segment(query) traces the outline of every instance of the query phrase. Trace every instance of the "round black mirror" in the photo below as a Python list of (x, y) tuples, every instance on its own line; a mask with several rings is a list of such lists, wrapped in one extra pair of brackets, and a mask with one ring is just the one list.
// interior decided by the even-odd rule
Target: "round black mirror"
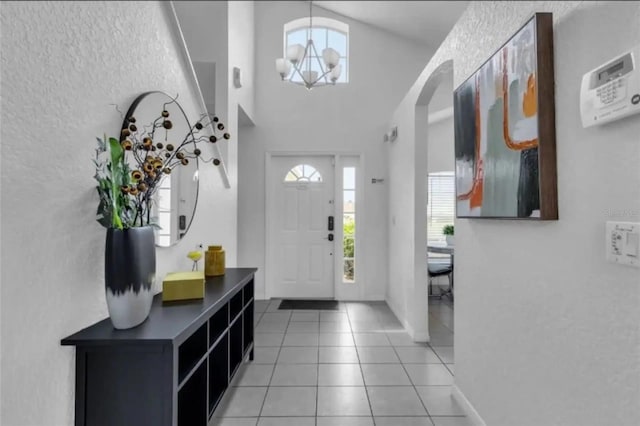
[[(177, 243), (188, 231), (193, 220), (197, 204), (199, 188), (198, 157), (183, 158), (179, 152), (175, 152), (175, 147), (179, 147), (184, 140), (193, 139), (192, 128), (184, 111), (176, 99), (160, 91), (153, 91), (142, 94), (136, 98), (125, 115), (122, 129), (130, 129), (132, 124), (138, 137), (134, 142), (132, 149), (137, 164), (130, 164), (133, 168), (142, 163), (146, 167), (144, 160), (145, 156), (164, 155), (175, 161), (176, 166), (168, 170), (158, 170), (157, 173), (161, 174), (151, 197), (150, 222), (154, 224), (156, 246), (168, 247)], [(124, 143), (129, 135), (123, 130), (120, 140)]]

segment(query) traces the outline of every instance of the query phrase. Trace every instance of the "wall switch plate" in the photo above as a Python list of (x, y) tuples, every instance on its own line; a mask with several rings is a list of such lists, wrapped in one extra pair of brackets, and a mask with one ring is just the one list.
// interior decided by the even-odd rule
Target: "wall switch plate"
[(632, 266), (640, 268), (640, 223), (624, 222), (606, 222), (606, 257), (608, 262)]
[(242, 86), (241, 76), (241, 72), (240, 68), (236, 67), (234, 67), (233, 70), (233, 83), (235, 88), (241, 88)]

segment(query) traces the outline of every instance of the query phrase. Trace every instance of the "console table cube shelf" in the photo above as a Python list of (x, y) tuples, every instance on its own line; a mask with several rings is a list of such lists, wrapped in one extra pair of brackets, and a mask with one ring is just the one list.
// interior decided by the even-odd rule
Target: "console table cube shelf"
[(254, 280), (255, 268), (227, 268), (225, 276), (206, 278), (204, 299), (162, 304), (162, 294), (155, 295), (149, 318), (139, 326), (126, 330), (115, 330), (108, 318), (63, 339), (60, 344), (76, 346), (76, 373), (75, 426), (206, 426), (232, 379), (245, 358), (253, 359), (254, 316)]

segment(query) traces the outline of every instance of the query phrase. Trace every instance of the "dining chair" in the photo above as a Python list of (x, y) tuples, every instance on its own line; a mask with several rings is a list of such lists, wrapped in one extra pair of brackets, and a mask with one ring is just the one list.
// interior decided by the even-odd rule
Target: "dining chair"
[[(428, 296), (441, 298), (445, 295), (449, 295), (453, 296), (452, 289), (452, 276), (453, 268), (451, 264), (447, 263), (428, 261), (428, 277), (429, 281), (428, 286)], [(444, 276), (448, 276), (449, 286), (448, 290), (439, 294), (433, 294), (433, 279), (440, 276)]]

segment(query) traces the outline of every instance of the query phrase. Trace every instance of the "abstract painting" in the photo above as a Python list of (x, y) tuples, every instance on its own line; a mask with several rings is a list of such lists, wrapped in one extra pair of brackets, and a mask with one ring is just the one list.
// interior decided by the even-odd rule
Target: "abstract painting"
[(495, 218), (549, 220), (557, 219), (554, 86), (552, 16), (548, 13), (537, 13), (482, 66), (454, 91), (455, 164), (456, 172), (456, 217), (475, 218)]

